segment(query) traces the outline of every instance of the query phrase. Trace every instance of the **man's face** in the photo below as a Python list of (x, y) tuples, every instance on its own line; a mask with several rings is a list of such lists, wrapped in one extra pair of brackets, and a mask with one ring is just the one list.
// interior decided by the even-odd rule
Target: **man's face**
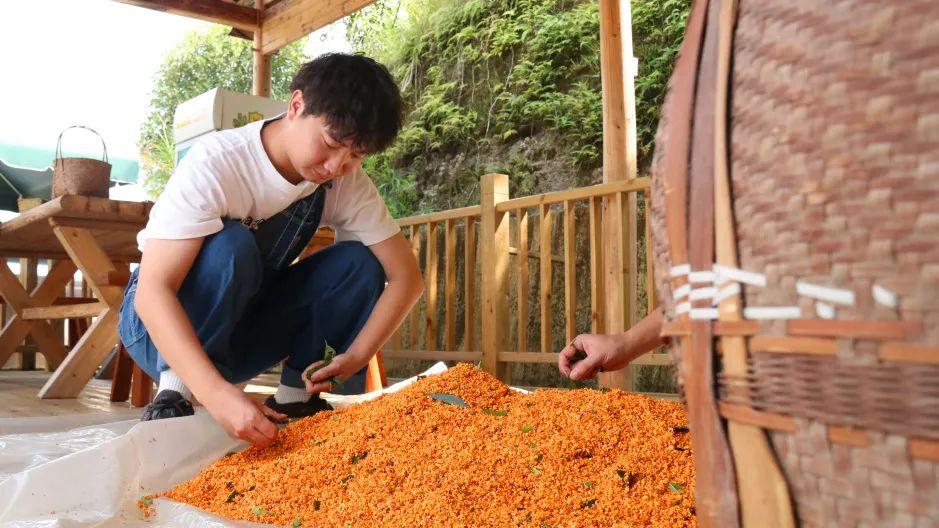
[[(296, 91), (288, 109), (288, 140), (287, 151), (292, 165), (304, 180), (322, 184), (348, 174), (358, 169), (364, 158), (364, 153), (354, 150), (351, 138), (341, 141), (333, 135), (324, 117), (309, 115), (302, 115), (302, 95)], [(299, 108), (294, 105), (299, 97)]]

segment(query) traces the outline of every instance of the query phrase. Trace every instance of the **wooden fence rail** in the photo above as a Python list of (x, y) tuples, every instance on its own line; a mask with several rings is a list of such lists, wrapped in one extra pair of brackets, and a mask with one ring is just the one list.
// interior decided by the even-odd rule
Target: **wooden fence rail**
[[(632, 319), (627, 314), (635, 309), (638, 270), (633, 266), (623, 270), (629, 280), (622, 281), (624, 292), (608, 292), (604, 285), (604, 274), (609, 272), (606, 252), (634, 257), (625, 261), (639, 261), (639, 245), (634, 242), (642, 235), (649, 249), (649, 231), (610, 238), (604, 231), (604, 214), (625, 214), (628, 204), (637, 202), (628, 197), (648, 193), (650, 181), (644, 178), (510, 199), (507, 175), (490, 173), (481, 178), (480, 205), (398, 219), (422, 267), (426, 285), (423, 297), (382, 353), (384, 358), (479, 362), (484, 369), (505, 380), (508, 363), (556, 363), (559, 331), (567, 343), (580, 332), (604, 332), (609, 311), (623, 316), (626, 328)], [(589, 274), (589, 320), (578, 325), (578, 268)], [(654, 309), (651, 256), (645, 254), (647, 270), (647, 311)], [(646, 354), (632, 365), (668, 365), (666, 354)], [(531, 315), (537, 315), (539, 338), (535, 344), (528, 340), (534, 323)], [(563, 324), (555, 324), (557, 306), (563, 306)], [(563, 283), (561, 298), (554, 298), (558, 280)], [(528, 305), (536, 287), (538, 307)], [(578, 244), (577, 233), (586, 231), (585, 243)], [(578, 221), (588, 224), (586, 230), (577, 231)], [(633, 247), (615, 247), (618, 241), (622, 246), (633, 240)], [(535, 269), (529, 269), (531, 260), (539, 261)], [(625, 306), (611, 306), (610, 302), (622, 302)], [(517, 300), (509, 307), (512, 293)], [(510, 283), (510, 274), (514, 276), (514, 289)], [(620, 388), (632, 389), (631, 382)], [(514, 329), (514, 344), (509, 338)]]

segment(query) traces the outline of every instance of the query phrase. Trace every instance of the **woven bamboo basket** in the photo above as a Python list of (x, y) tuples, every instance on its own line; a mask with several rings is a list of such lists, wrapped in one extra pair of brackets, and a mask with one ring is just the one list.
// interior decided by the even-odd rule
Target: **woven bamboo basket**
[(695, 0), (663, 112), (653, 165), (652, 220), (657, 286), (665, 314), (665, 326), (688, 404), (696, 460), (698, 521), (701, 526), (812, 526), (915, 527), (939, 526), (939, 1), (884, 2), (856, 0), (773, 2), (750, 0)]

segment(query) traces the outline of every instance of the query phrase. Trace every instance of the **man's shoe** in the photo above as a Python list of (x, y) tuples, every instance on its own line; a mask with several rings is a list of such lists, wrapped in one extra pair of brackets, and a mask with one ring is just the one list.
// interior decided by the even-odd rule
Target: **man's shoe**
[(158, 419), (181, 417), (194, 415), (194, 410), (192, 404), (181, 395), (178, 391), (167, 389), (159, 392), (151, 403), (146, 406), (141, 417), (141, 421), (160, 420)]
[(304, 402), (278, 403), (273, 396), (269, 396), (265, 401), (265, 406), (292, 419), (297, 419), (311, 416), (322, 411), (332, 410), (327, 402), (321, 399), (318, 394), (313, 394), (310, 399)]

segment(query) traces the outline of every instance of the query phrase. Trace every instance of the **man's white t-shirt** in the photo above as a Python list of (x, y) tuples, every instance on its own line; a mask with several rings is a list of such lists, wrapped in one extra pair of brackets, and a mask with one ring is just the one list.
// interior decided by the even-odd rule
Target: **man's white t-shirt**
[[(296, 201), (313, 193), (317, 187), (316, 183), (304, 181), (296, 185), (290, 183), (276, 170), (264, 149), (261, 140), (261, 131), (264, 121), (258, 121), (239, 128), (212, 133), (194, 145), (181, 161), (151, 211), (148, 224), (137, 236), (139, 249), (143, 251), (148, 239), (183, 239), (203, 237), (222, 231), (222, 218), (264, 220), (284, 210)], [(333, 181), (331, 189), (327, 189), (321, 225), (331, 226), (336, 232), (336, 241), (357, 240), (368, 246), (384, 241), (401, 231), (365, 170), (359, 169)]]

